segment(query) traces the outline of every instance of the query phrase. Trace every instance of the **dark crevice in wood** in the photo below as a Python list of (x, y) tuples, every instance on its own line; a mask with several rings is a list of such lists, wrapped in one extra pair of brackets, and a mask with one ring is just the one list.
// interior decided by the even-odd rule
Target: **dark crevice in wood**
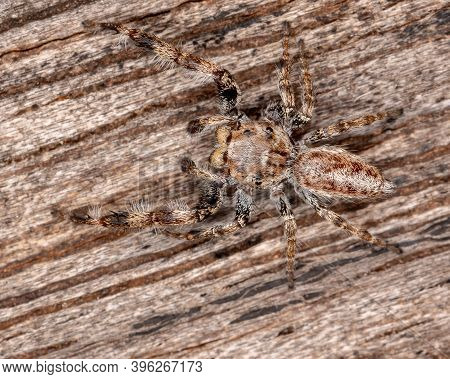
[(141, 329), (148, 326), (157, 325), (152, 328), (138, 331), (130, 334), (129, 337), (134, 337), (136, 336), (153, 334), (161, 329), (174, 323), (184, 318), (190, 317), (196, 313), (200, 312), (201, 308), (200, 305), (192, 308), (185, 312), (179, 313), (175, 313), (165, 314), (154, 316), (139, 323), (133, 324), (133, 329)]
[[(182, 349), (176, 350), (177, 353), (182, 353), (187, 354), (191, 351), (197, 349), (204, 348), (209, 345), (217, 342), (221, 340), (222, 339), (216, 338), (215, 338), (202, 343), (199, 343), (195, 345), (186, 347)], [(158, 352), (153, 351), (145, 353), (143, 355), (138, 358), (143, 359), (161, 359), (161, 357), (166, 356), (164, 357), (170, 356), (175, 352), (171, 351), (173, 352)]]
[(430, 234), (434, 236), (436, 235), (440, 235), (442, 234), (450, 231), (450, 217), (445, 217), (433, 223), (427, 228), (423, 231), (423, 233)]
[(238, 318), (231, 321), (230, 324), (240, 323), (241, 322), (251, 320), (260, 317), (269, 315), (275, 313), (277, 313), (290, 304), (286, 303), (285, 303), (283, 304), (274, 305), (257, 309), (253, 310), (242, 315)]
[[(42, 48), (50, 44), (57, 42), (67, 41), (73, 38), (85, 34), (82, 32), (77, 32), (70, 35), (63, 37), (57, 38), (43, 42), (37, 45), (32, 46), (27, 48), (17, 49), (12, 50), (4, 52), (5, 53), (0, 54), (0, 59), (4, 58), (6, 56), (11, 54), (22, 53), (27, 53), (34, 50)], [(3, 94), (0, 94), (0, 100), (3, 96)], [(14, 95), (14, 93), (11, 94)]]
[(277, 337), (288, 335), (294, 333), (295, 329), (293, 326), (289, 326), (287, 327), (282, 329), (277, 335)]
[(367, 340), (370, 341), (398, 334), (405, 331), (415, 327), (416, 326), (422, 325), (430, 323), (430, 319), (426, 320), (412, 323), (408, 325), (404, 325), (404, 326), (391, 329), (388, 330), (375, 336), (374, 336)]

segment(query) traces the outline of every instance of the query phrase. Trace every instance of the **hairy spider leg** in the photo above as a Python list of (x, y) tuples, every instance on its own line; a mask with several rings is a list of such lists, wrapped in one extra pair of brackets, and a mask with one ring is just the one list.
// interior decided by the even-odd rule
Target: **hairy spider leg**
[(296, 236), (297, 226), (295, 218), (293, 214), (291, 206), (286, 196), (281, 189), (272, 190), (271, 197), (275, 203), (278, 210), (284, 221), (284, 231), (287, 242), (286, 256), (287, 262), (286, 269), (288, 280), (288, 287), (293, 290), (294, 286), (294, 278), (295, 256), (297, 246), (296, 243)]
[(253, 201), (250, 195), (249, 195), (239, 188), (236, 195), (236, 207), (235, 218), (233, 222), (223, 225), (217, 225), (210, 228), (194, 230), (184, 233), (180, 232), (164, 231), (165, 234), (172, 237), (189, 240), (202, 239), (208, 239), (233, 233), (240, 229), (244, 228), (248, 224), (253, 208)]
[(215, 128), (224, 125), (231, 125), (237, 122), (234, 118), (221, 115), (212, 115), (210, 116), (204, 117), (192, 120), (188, 124), (187, 131), (191, 134), (195, 134), (203, 132), (207, 128)]
[(90, 215), (72, 213), (71, 220), (77, 223), (94, 225), (98, 225), (111, 228), (139, 228), (194, 224), (202, 221), (207, 217), (217, 212), (223, 204), (223, 193), (224, 181), (216, 175), (205, 170), (198, 168), (192, 160), (185, 158), (182, 162), (182, 170), (187, 173), (198, 177), (205, 180), (205, 185), (196, 206), (190, 209), (164, 209), (152, 210), (138, 209), (123, 211), (111, 211), (111, 214), (97, 217), (93, 217)]
[(229, 71), (212, 62), (185, 51), (161, 39), (152, 33), (147, 33), (137, 29), (129, 28), (121, 24), (115, 23), (100, 23), (99, 25), (104, 28), (113, 30), (127, 36), (138, 46), (155, 53), (161, 60), (175, 63), (187, 69), (199, 72), (212, 78), (216, 84), (218, 91), (221, 113), (228, 116), (237, 117), (239, 113), (237, 107), (240, 91), (237, 84)]
[(296, 108), (295, 99), (295, 95), (290, 82), (290, 76), (292, 63), (289, 54), (289, 36), (290, 30), (289, 25), (286, 21), (283, 25), (283, 37), (282, 41), (283, 51), (278, 71), (278, 85), (282, 103), (283, 107), (284, 116), (285, 120), (289, 120), (295, 112)]
[(299, 59), (301, 70), (301, 79), (303, 91), (302, 107), (300, 113), (303, 118), (303, 122), (307, 123), (311, 120), (313, 112), (315, 100), (311, 75), (309, 69), (309, 64), (305, 54), (305, 45), (303, 40), (299, 41), (300, 48)]
[(369, 125), (378, 120), (380, 120), (388, 116), (388, 112), (379, 112), (379, 113), (368, 115), (350, 120), (341, 120), (334, 124), (328, 126), (324, 128), (319, 129), (306, 136), (304, 140), (305, 144), (312, 145), (321, 142), (330, 138), (338, 136), (343, 133), (349, 130)]
[(303, 191), (303, 196), (302, 196), (311, 207), (323, 218), (329, 221), (338, 227), (342, 229), (348, 233), (357, 237), (362, 240), (366, 241), (374, 245), (386, 248), (398, 254), (402, 254), (402, 250), (398, 247), (393, 245), (382, 239), (373, 236), (366, 230), (360, 227), (353, 225), (336, 213), (322, 206), (317, 198), (317, 197), (306, 191)]
[(309, 68), (308, 63), (304, 54), (304, 46), (303, 41), (300, 41), (301, 50), (300, 48), (299, 60), (301, 71), (301, 86), (303, 91), (302, 95), (303, 101), (301, 101), (301, 109), (297, 109), (298, 105), (296, 107), (295, 95), (290, 82), (290, 77), (292, 65), (292, 61), (289, 54), (289, 40), (291, 36), (291, 29), (288, 22), (284, 22), (283, 27), (283, 51), (278, 72), (278, 83), (280, 95), (282, 100), (280, 105), (274, 104), (269, 104), (265, 114), (269, 114), (268, 118), (279, 122), (280, 115), (279, 106), (281, 106), (283, 115), (283, 124), (286, 131), (290, 134), (296, 129), (302, 128), (311, 121), (314, 104), (314, 97), (311, 76), (309, 72)]

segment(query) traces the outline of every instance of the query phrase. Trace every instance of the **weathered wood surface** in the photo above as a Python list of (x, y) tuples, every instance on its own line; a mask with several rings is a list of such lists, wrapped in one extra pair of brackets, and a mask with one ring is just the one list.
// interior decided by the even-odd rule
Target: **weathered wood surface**
[[(384, 1), (273, 1), (251, 0), (240, 1), (54, 0), (17, 0), (0, 2), (0, 178), (1, 229), (0, 234), (0, 357), (450, 357), (449, 242), (448, 166), (449, 160), (449, 11), (444, 0)], [(172, 240), (147, 230), (125, 233), (74, 225), (66, 217), (71, 210), (90, 204), (101, 204), (111, 210), (147, 194), (156, 205), (174, 199), (195, 202), (195, 185), (179, 171), (178, 160), (185, 154), (204, 162), (210, 152), (211, 134), (198, 140), (186, 137), (186, 121), (215, 111), (214, 87), (188, 79), (181, 70), (164, 70), (152, 65), (152, 57), (129, 45), (126, 49), (111, 32), (91, 33), (82, 28), (82, 20), (117, 20), (148, 29), (170, 40), (182, 41), (187, 49), (217, 61), (234, 73), (245, 95), (241, 107), (255, 119), (268, 100), (277, 98), (275, 65), (280, 55), (281, 21), (288, 20), (306, 43), (317, 96), (314, 127), (388, 108), (403, 108), (403, 115), (394, 120), (379, 122), (341, 141), (383, 170), (399, 187), (394, 196), (372, 204), (335, 204), (345, 217), (404, 247), (403, 257), (365, 245), (323, 221), (304, 204), (295, 202), (299, 247), (296, 289), (289, 293), (285, 282), (282, 227), (273, 205), (263, 195), (250, 226), (228, 238), (200, 243)], [(233, 217), (231, 204), (211, 222)]]

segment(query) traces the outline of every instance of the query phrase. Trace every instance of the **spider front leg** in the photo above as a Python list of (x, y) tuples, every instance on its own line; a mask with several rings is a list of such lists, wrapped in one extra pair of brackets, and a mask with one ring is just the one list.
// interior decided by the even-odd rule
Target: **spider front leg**
[(172, 62), (190, 70), (196, 71), (212, 78), (216, 84), (219, 96), (221, 113), (229, 116), (236, 117), (239, 113), (237, 107), (238, 99), (240, 92), (237, 84), (230, 73), (230, 72), (214, 63), (190, 53), (186, 52), (175, 46), (162, 40), (154, 34), (135, 29), (129, 28), (121, 24), (111, 23), (99, 23), (100, 27), (113, 30), (127, 36), (138, 46), (155, 53), (160, 60), (167, 62)]
[(169, 231), (165, 230), (164, 233), (169, 236), (176, 238), (190, 240), (207, 238), (207, 239), (219, 236), (221, 236), (233, 233), (246, 226), (250, 218), (253, 206), (253, 201), (251, 197), (242, 190), (237, 190), (236, 210), (234, 222), (223, 225), (217, 225), (207, 229), (199, 230), (194, 230), (184, 233)]
[(349, 130), (369, 125), (378, 120), (385, 118), (390, 114), (387, 112), (379, 112), (379, 113), (368, 115), (351, 120), (342, 120), (336, 123), (324, 128), (319, 129), (308, 135), (304, 139), (305, 144), (309, 146), (320, 142), (325, 141), (330, 138), (338, 136), (343, 133)]
[(199, 169), (192, 160), (186, 158), (182, 160), (182, 170), (187, 173), (206, 180), (207, 185), (204, 189), (196, 206), (190, 209), (168, 209), (146, 210), (141, 205), (126, 211), (112, 211), (111, 214), (102, 216), (85, 214), (72, 213), (71, 220), (76, 223), (92, 225), (97, 225), (110, 228), (120, 228), (124, 229), (133, 228), (158, 227), (173, 225), (184, 225), (197, 223), (203, 221), (206, 217), (216, 213), (222, 204), (223, 198), (222, 192), (225, 182), (218, 176), (205, 170)]
[(311, 75), (309, 71), (309, 64), (306, 58), (305, 53), (305, 45), (302, 39), (299, 43), (300, 47), (300, 54), (299, 58), (301, 70), (302, 71), (301, 78), (302, 82), (303, 94), (301, 113), (302, 121), (307, 123), (311, 120), (313, 112), (314, 106), (314, 101), (315, 101), (313, 88)]
[(278, 74), (278, 85), (283, 107), (283, 111), (285, 119), (287, 120), (291, 118), (295, 112), (295, 97), (294, 92), (290, 83), (290, 74), (292, 63), (289, 54), (289, 39), (290, 29), (289, 25), (286, 21), (283, 25), (283, 52), (282, 57), (280, 63)]
[(280, 214), (284, 220), (284, 228), (285, 236), (287, 240), (287, 248), (286, 252), (287, 264), (286, 269), (288, 280), (288, 285), (289, 289), (294, 289), (294, 275), (296, 246), (296, 235), (297, 227), (295, 218), (292, 211), (290, 203), (286, 196), (281, 189), (277, 188), (271, 192), (271, 198), (275, 203)]
[(312, 208), (322, 217), (327, 220), (331, 222), (336, 226), (344, 230), (348, 233), (357, 237), (362, 240), (366, 241), (374, 245), (390, 249), (392, 251), (398, 254), (402, 254), (402, 250), (398, 247), (393, 245), (382, 239), (373, 236), (366, 230), (362, 228), (356, 226), (350, 223), (336, 213), (322, 206), (319, 202), (317, 198), (313, 195), (307, 192), (303, 192), (303, 197)]
[[(308, 63), (304, 54), (304, 42), (300, 41), (301, 47), (299, 57), (301, 72), (301, 78), (303, 93), (303, 99), (300, 110), (298, 110), (295, 101), (295, 96), (290, 81), (290, 74), (292, 63), (289, 53), (289, 48), (290, 28), (289, 23), (285, 22), (283, 29), (283, 53), (278, 74), (279, 88), (284, 117), (284, 123), (285, 128), (289, 134), (294, 130), (302, 127), (311, 121), (313, 111), (314, 101), (312, 82), (310, 73)], [(271, 113), (268, 107), (265, 113)]]

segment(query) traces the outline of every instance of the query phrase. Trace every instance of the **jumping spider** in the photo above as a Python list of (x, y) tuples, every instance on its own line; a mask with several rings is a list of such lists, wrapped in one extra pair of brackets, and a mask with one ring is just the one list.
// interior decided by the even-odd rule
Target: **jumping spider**
[[(314, 98), (311, 78), (302, 45), (299, 59), (303, 92), (301, 106), (297, 103), (290, 81), (292, 61), (289, 55), (289, 24), (285, 22), (283, 30), (283, 53), (278, 69), (278, 83), (281, 100), (268, 105), (261, 121), (252, 121), (237, 107), (240, 91), (230, 72), (214, 63), (184, 51), (150, 33), (113, 23), (100, 23), (101, 28), (110, 29), (130, 38), (136, 45), (154, 53), (161, 62), (173, 63), (211, 78), (217, 87), (221, 113), (189, 122), (187, 129), (190, 134), (197, 134), (208, 128), (214, 128), (217, 145), (208, 159), (215, 172), (200, 168), (189, 158), (182, 159), (182, 171), (201, 179), (206, 185), (196, 206), (190, 209), (172, 209), (114, 211), (107, 215), (72, 215), (72, 220), (79, 223), (115, 228), (161, 227), (199, 223), (220, 209), (225, 188), (230, 185), (237, 186), (235, 220), (228, 224), (215, 226), (207, 229), (192, 230), (186, 233), (163, 230), (167, 235), (188, 240), (226, 235), (242, 228), (249, 222), (253, 206), (251, 194), (254, 189), (268, 189), (284, 222), (284, 229), (287, 240), (287, 273), (289, 288), (294, 288), (294, 262), (296, 247), (296, 222), (283, 186), (288, 182), (292, 183), (298, 195), (321, 216), (352, 235), (377, 246), (386, 247), (398, 253), (401, 249), (373, 236), (367, 231), (348, 222), (339, 215), (326, 207), (327, 200), (336, 198), (355, 199), (373, 199), (392, 192), (393, 184), (386, 180), (380, 171), (357, 156), (337, 147), (330, 146), (312, 147), (351, 129), (368, 125), (387, 116), (387, 111), (337, 123), (308, 133), (313, 110)], [(302, 136), (299, 143), (294, 143), (291, 137), (294, 131)]]

